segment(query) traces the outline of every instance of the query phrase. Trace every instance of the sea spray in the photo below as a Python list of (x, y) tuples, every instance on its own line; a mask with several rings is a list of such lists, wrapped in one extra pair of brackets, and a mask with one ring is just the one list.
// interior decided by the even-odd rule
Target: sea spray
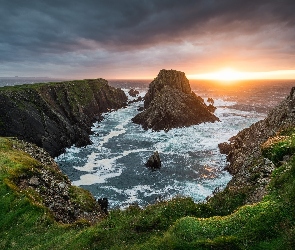
[[(217, 187), (224, 187), (232, 176), (223, 170), (226, 165), (225, 156), (219, 153), (218, 143), (226, 141), (240, 130), (263, 118), (263, 115), (255, 112), (242, 111), (230, 108), (236, 103), (218, 99), (214, 101), (217, 107), (216, 115), (220, 118), (220, 122), (203, 124), (182, 128), (173, 129), (167, 132), (162, 131), (156, 132), (149, 130), (144, 130), (138, 125), (131, 122), (131, 118), (138, 112), (137, 110), (141, 103), (132, 103), (127, 108), (105, 114), (102, 122), (94, 124), (92, 129), (93, 133), (91, 137), (93, 144), (82, 148), (72, 147), (56, 159), (63, 171), (68, 174), (75, 185), (82, 186), (92, 192), (95, 197), (108, 197), (111, 207), (123, 207), (135, 203), (144, 206), (159, 199), (169, 199), (178, 195), (192, 197), (195, 201), (204, 200)], [(145, 162), (154, 151), (159, 151), (163, 166), (160, 170), (152, 171), (144, 167)]]

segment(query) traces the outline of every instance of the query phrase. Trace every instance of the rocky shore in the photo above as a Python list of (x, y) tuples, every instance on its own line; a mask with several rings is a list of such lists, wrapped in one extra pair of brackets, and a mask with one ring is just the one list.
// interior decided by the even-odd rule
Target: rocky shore
[(52, 156), (56, 156), (60, 154), (63, 149), (72, 145), (83, 146), (91, 143), (89, 137), (93, 122), (101, 119), (101, 113), (126, 106), (127, 98), (123, 91), (109, 86), (107, 81), (103, 79), (90, 79), (88, 80), (71, 81), (65, 82), (25, 85), (0, 88), (0, 136), (10, 136), (17, 137), (26, 141), (34, 143), (40, 147), (44, 148)]
[[(227, 142), (219, 144), (220, 152), (226, 154), (228, 163), (227, 169), (233, 176), (232, 180), (228, 183), (227, 188), (238, 192), (243, 190), (245, 197), (245, 204), (251, 204), (260, 201), (267, 192), (266, 187), (270, 180), (271, 174), (274, 169), (284, 162), (275, 163), (264, 157), (261, 149), (263, 144), (269, 140), (273, 140), (280, 135), (281, 131), (286, 130), (295, 126), (295, 87), (293, 87), (289, 96), (273, 109), (272, 109), (264, 120), (255, 123), (248, 128), (241, 131)], [(285, 156), (286, 160), (289, 156)]]
[(219, 120), (213, 113), (215, 109), (211, 103), (212, 107), (208, 107), (205, 103), (203, 99), (192, 92), (188, 80), (183, 72), (172, 70), (166, 70), (162, 69), (159, 73), (157, 77), (150, 83), (148, 91), (144, 98), (144, 110), (132, 119), (133, 122), (141, 125), (145, 129), (151, 129), (156, 131), (161, 130), (167, 131), (173, 128), (189, 126), (206, 122), (214, 122)]

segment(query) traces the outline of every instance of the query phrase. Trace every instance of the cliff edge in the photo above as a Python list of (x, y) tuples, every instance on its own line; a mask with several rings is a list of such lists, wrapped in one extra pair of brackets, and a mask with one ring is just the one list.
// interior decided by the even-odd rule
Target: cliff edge
[(0, 88), (0, 136), (18, 137), (20, 139), (33, 143), (49, 152), (51, 156), (56, 156), (61, 153), (63, 149), (72, 145), (84, 146), (90, 143), (89, 136), (93, 122), (101, 119), (101, 113), (120, 108), (126, 105), (127, 97), (123, 91), (109, 86), (107, 81), (103, 79), (93, 79), (89, 80), (69, 81), (65, 82), (24, 85)]
[[(260, 201), (267, 192), (267, 186), (271, 178), (271, 175), (274, 170), (290, 158), (292, 146), (284, 145), (284, 141), (289, 140), (288, 137), (292, 135), (295, 124), (295, 87), (293, 87), (289, 95), (284, 100), (271, 110), (265, 119), (257, 122), (245, 129), (241, 131), (226, 142), (219, 144), (220, 152), (226, 154), (228, 163), (227, 169), (233, 176), (232, 180), (227, 184), (227, 189), (237, 193), (243, 194), (244, 198), (243, 203), (250, 204)], [(268, 155), (266, 150), (276, 144), (282, 148), (278, 150), (280, 156)], [(290, 152), (280, 150), (286, 146)]]
[(210, 110), (202, 98), (198, 96), (192, 91), (188, 80), (183, 72), (172, 70), (167, 70), (163, 69), (159, 73), (157, 77), (150, 83), (148, 91), (144, 98), (144, 111), (136, 115), (132, 120), (135, 123), (142, 125), (144, 129), (151, 129), (156, 131), (163, 130), (167, 131), (173, 128), (189, 126), (206, 122), (214, 122), (219, 120)]

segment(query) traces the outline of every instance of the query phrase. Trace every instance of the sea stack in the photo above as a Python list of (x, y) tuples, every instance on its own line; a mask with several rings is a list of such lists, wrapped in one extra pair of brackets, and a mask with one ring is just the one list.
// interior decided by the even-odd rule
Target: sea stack
[(161, 162), (160, 157), (158, 151), (155, 151), (150, 157), (146, 163), (146, 167), (151, 169), (152, 170), (160, 169), (161, 167)]
[(214, 122), (219, 120), (212, 112), (213, 109), (208, 108), (203, 99), (192, 92), (189, 82), (184, 73), (179, 71), (162, 69), (154, 80), (150, 83), (148, 91), (144, 98), (144, 110), (135, 116), (132, 120), (135, 123), (142, 125), (144, 129), (151, 129), (155, 131), (163, 130), (167, 131), (173, 128), (190, 126), (206, 122)]

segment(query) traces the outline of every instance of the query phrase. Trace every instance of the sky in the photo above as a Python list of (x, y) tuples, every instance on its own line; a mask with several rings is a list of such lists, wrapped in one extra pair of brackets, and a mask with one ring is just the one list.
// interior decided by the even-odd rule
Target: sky
[(241, 72), (250, 72), (254, 77), (277, 78), (295, 78), (295, 0), (275, 0), (271, 1), (255, 0), (107, 0), (0, 0), (0, 77), (15, 76), (58, 77), (82, 79), (87, 78), (126, 79), (155, 78), (160, 69), (173, 69), (182, 71), (192, 78), (204, 78), (214, 72), (215, 77), (223, 76), (238, 77)]

